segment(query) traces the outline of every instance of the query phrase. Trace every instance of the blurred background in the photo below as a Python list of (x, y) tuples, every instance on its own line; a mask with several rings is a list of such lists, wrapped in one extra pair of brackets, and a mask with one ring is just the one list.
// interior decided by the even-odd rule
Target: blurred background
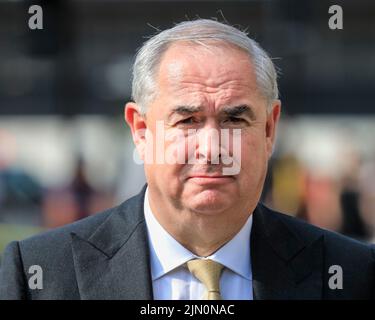
[[(281, 72), (279, 81), (283, 110), (278, 139), (263, 194), (263, 201), (271, 207), (306, 220), (321, 227), (342, 233), (363, 241), (375, 242), (375, 110), (373, 94), (375, 90), (375, 1), (300, 1), (296, 0), (272, 1), (93, 1), (84, 0), (15, 1), (0, 0), (0, 253), (8, 242), (69, 223), (120, 203), (138, 192), (145, 182), (142, 166), (133, 161), (134, 147), (123, 119), (123, 106), (131, 97), (131, 67), (135, 51), (147, 37), (155, 33), (155, 28), (164, 29), (181, 20), (212, 17), (246, 29), (272, 56)], [(335, 3), (343, 8), (344, 30), (331, 30), (328, 26), (328, 8)], [(29, 30), (29, 7), (36, 4), (43, 8), (43, 30)]]

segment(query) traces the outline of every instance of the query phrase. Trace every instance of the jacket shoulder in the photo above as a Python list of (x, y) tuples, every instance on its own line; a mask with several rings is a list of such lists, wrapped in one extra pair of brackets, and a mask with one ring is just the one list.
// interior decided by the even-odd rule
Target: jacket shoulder
[(282, 213), (274, 210), (262, 205), (262, 210), (266, 212), (266, 214), (272, 215), (276, 219), (280, 220), (284, 224), (294, 233), (298, 235), (303, 241), (309, 242), (309, 240), (313, 240), (321, 236), (324, 236), (326, 242), (331, 245), (337, 245), (341, 246), (346, 245), (352, 246), (359, 249), (367, 249), (371, 246), (364, 242), (362, 242), (336, 232), (318, 227), (311, 224), (301, 219), (288, 214)]
[[(108, 226), (121, 222), (125, 229), (127, 225), (131, 226), (142, 218), (139, 212), (138, 215), (131, 214), (141, 207), (139, 198), (134, 197), (117, 206), (95, 214), (91, 216), (68, 225), (44, 232), (25, 239), (20, 241), (13, 241), (6, 248), (0, 274), (0, 298), (11, 299), (80, 299), (75, 267), (75, 260), (73, 252), (73, 245), (78, 236), (84, 241), (88, 241), (97, 234), (98, 230), (102, 232), (103, 226)], [(40, 267), (43, 274), (43, 290), (29, 290), (27, 287), (27, 279), (30, 277), (31, 267)]]
[(98, 213), (70, 224), (40, 233), (19, 241), (20, 248), (31, 249), (27, 252), (33, 252), (36, 248), (40, 246), (47, 247), (53, 247), (56, 249), (60, 248), (70, 242), (72, 232), (73, 233), (85, 238), (95, 231), (108, 217), (118, 210), (118, 207), (114, 207)]
[(18, 242), (18, 251), (23, 267), (23, 272), (27, 275), (30, 266), (37, 265), (42, 267), (45, 274), (55, 274), (57, 278), (63, 278), (70, 277), (74, 271), (74, 266), (71, 243), (73, 234), (85, 239), (90, 237), (108, 218), (119, 210), (119, 207), (114, 207), (88, 217), (70, 224), (47, 231), (41, 233), (25, 239)]
[(356, 261), (375, 261), (375, 248), (367, 243), (356, 240), (333, 231), (320, 228), (298, 218), (273, 210), (262, 205), (262, 209), (265, 214), (273, 216), (273, 219), (276, 219), (282, 222), (292, 233), (296, 235), (298, 239), (308, 245), (321, 237), (323, 240), (325, 256), (327, 260), (331, 260), (342, 261), (342, 263), (349, 262), (352, 264)]
[[(71, 224), (38, 234), (20, 241), (13, 241), (6, 248), (4, 254), (4, 260), (2, 264), (2, 271), (0, 275), (0, 298), (5, 299), (79, 299), (78, 287), (75, 276), (74, 261), (72, 251), (72, 233), (82, 237), (88, 237), (117, 210), (112, 208)], [(27, 286), (27, 280), (33, 272), (36, 265), (43, 273), (43, 290), (30, 290)]]

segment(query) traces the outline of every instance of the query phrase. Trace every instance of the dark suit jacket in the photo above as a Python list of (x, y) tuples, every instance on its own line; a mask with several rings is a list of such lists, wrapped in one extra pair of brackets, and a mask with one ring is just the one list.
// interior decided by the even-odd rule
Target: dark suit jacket
[[(0, 298), (7, 299), (153, 299), (148, 243), (143, 209), (144, 189), (140, 194), (116, 207), (69, 225), (33, 237), (22, 241), (10, 243), (5, 251), (0, 276)], [(340, 235), (317, 228), (294, 218), (272, 211), (259, 203), (253, 214), (253, 224), (250, 242), (254, 299), (370, 299), (374, 297), (375, 272), (374, 251), (371, 247)], [(27, 282), (31, 276), (28, 272), (31, 265), (40, 265), (43, 271), (43, 289), (30, 289)], [(333, 265), (340, 265), (343, 271), (343, 289), (331, 289), (329, 285), (329, 268)]]

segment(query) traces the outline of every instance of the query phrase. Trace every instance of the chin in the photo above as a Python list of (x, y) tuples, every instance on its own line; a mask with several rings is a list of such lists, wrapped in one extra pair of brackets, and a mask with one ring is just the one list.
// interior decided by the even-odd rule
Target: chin
[(193, 199), (189, 200), (187, 204), (192, 210), (197, 212), (209, 214), (216, 214), (229, 208), (234, 205), (233, 201), (234, 197), (230, 197), (228, 194), (224, 194), (216, 190), (206, 190), (201, 192), (193, 197)]

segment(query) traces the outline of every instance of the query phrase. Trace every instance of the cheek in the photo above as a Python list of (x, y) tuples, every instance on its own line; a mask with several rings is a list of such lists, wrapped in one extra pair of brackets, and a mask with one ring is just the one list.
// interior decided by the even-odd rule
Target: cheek
[(166, 135), (166, 139), (164, 151), (165, 159), (166, 164), (173, 165), (182, 165), (187, 163), (189, 156), (189, 150), (193, 149), (189, 147), (189, 143), (188, 145), (189, 139), (182, 132), (178, 133), (173, 132)]
[(182, 171), (180, 165), (156, 164), (149, 164), (144, 166), (146, 178), (148, 182), (154, 184), (152, 185), (159, 186), (159, 190), (170, 190), (170, 192), (178, 191), (181, 184), (180, 176)]
[(251, 175), (253, 177), (257, 175), (262, 174), (267, 164), (267, 151), (266, 142), (264, 138), (259, 136), (252, 135), (244, 136), (242, 147), (242, 154), (241, 158), (242, 162), (241, 168), (245, 171), (247, 175)]

